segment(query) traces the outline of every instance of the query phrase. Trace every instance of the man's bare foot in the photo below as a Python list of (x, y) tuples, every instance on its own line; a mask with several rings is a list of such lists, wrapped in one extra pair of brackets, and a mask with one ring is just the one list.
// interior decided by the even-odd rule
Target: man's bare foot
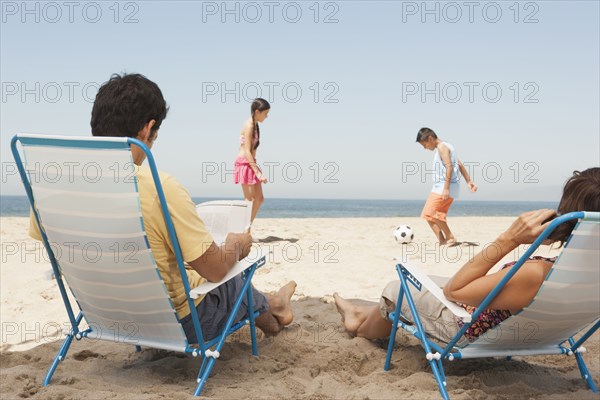
[(336, 291), (333, 296), (336, 307), (341, 316), (341, 319), (343, 323), (345, 328), (350, 334), (355, 335), (358, 329), (364, 320), (361, 318), (361, 314), (358, 307), (347, 300), (340, 297)]
[(293, 320), (293, 315), (291, 307), (291, 298), (295, 291), (297, 285), (295, 281), (290, 281), (280, 289), (280, 290), (269, 295), (269, 300), (270, 310), (274, 317), (276, 318), (280, 325), (285, 326), (289, 325)]

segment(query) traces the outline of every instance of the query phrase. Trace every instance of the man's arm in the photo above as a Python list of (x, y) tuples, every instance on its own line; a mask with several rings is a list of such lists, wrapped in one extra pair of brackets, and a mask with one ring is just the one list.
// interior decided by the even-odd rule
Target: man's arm
[(194, 260), (189, 262), (189, 265), (204, 278), (211, 282), (217, 282), (223, 279), (225, 276), (238, 261), (244, 258), (249, 254), (252, 241), (250, 234), (244, 233), (229, 233), (224, 244), (219, 247), (213, 242), (203, 255)]
[[(197, 212), (196, 207), (186, 189), (174, 178), (170, 176), (161, 179), (166, 198), (169, 205), (169, 211), (178, 239), (183, 259), (201, 276), (212, 282), (218, 282), (225, 276), (237, 261), (247, 256), (250, 250), (252, 240), (249, 234), (238, 234), (230, 233), (221, 247), (217, 246)], [(168, 238), (168, 233), (164, 230), (160, 235)], [(167, 244), (172, 247), (169, 239)]]

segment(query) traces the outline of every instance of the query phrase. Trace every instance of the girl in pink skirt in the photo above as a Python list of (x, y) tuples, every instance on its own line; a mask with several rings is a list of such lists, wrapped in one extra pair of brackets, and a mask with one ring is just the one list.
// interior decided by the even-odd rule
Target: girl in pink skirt
[(256, 98), (251, 105), (251, 116), (244, 124), (240, 136), (240, 145), (238, 155), (234, 164), (234, 180), (235, 184), (241, 184), (245, 200), (253, 202), (251, 218), (251, 223), (253, 222), (264, 200), (262, 185), (267, 183), (267, 179), (263, 174), (256, 161), (256, 150), (260, 143), (260, 134), (259, 123), (262, 123), (267, 117), (270, 110), (270, 104), (265, 100), (261, 98)]

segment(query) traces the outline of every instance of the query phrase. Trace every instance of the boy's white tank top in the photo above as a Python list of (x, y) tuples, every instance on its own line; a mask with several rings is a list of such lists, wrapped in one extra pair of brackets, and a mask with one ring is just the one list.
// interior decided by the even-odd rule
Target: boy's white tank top
[[(446, 169), (440, 156), (437, 147), (434, 151), (433, 163), (434, 173), (434, 184), (431, 192), (433, 192), (441, 195), (443, 191), (444, 187), (446, 173)], [(454, 146), (446, 142), (442, 142), (450, 151), (450, 157), (452, 165), (452, 173), (449, 190), (450, 192), (450, 196), (454, 199), (458, 198), (459, 194), (459, 187), (460, 177), (456, 154)]]

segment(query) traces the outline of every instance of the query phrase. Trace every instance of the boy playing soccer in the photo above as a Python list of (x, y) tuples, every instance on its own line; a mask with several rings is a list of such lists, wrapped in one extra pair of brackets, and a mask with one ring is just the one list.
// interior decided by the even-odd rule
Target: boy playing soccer
[(458, 175), (459, 170), (466, 181), (471, 192), (477, 192), (477, 186), (472, 182), (466, 169), (462, 163), (456, 156), (455, 147), (446, 142), (441, 141), (437, 136), (434, 131), (428, 128), (423, 128), (419, 130), (416, 141), (422, 145), (424, 149), (434, 151), (433, 167), (435, 172), (434, 177), (434, 185), (424, 207), (421, 215), (429, 224), (440, 244), (452, 246), (457, 243), (456, 239), (452, 233), (446, 221), (446, 215), (454, 199), (458, 197), (460, 177)]

